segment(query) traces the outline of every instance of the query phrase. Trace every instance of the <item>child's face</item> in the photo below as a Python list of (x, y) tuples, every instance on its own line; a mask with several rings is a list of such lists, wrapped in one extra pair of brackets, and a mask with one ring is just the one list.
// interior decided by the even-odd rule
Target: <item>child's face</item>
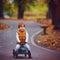
[(24, 31), (25, 29), (25, 27), (20, 27), (19, 29), (20, 31)]

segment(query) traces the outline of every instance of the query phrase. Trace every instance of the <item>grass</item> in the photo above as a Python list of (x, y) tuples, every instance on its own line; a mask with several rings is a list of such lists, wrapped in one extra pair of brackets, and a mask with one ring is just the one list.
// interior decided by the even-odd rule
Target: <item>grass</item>
[[(48, 9), (47, 4), (42, 4), (44, 5), (41, 5), (37, 6), (39, 5), (34, 6), (30, 6), (30, 11), (32, 14), (30, 16), (29, 13), (27, 17), (25, 14), (24, 18), (30, 18), (28, 19), (33, 18), (46, 18), (46, 16)], [(32, 15), (33, 13), (35, 15)]]

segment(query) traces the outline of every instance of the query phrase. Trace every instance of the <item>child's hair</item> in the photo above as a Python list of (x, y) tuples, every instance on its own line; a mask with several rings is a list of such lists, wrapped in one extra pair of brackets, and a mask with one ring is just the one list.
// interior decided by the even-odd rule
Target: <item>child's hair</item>
[(18, 28), (23, 27), (25, 27), (25, 24), (23, 23), (19, 23), (18, 26)]

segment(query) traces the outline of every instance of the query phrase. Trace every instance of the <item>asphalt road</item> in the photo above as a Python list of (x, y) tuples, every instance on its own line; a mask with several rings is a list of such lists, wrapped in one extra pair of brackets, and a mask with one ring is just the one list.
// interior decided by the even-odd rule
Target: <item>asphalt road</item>
[(9, 25), (10, 25), (10, 29), (2, 31), (0, 31), (0, 60), (60, 60), (60, 52), (53, 51), (45, 48), (39, 47), (34, 45), (31, 39), (32, 36), (39, 31), (42, 31), (41, 27), (40, 29), (40, 24), (32, 22), (28, 22), (26, 21), (24, 22), (26, 26), (26, 28), (29, 34), (29, 44), (31, 48), (32, 57), (34, 58), (30, 59), (26, 58), (27, 59), (20, 57), (22, 58), (17, 59), (13, 58), (12, 53), (13, 48), (15, 48), (16, 44), (15, 45), (16, 41), (16, 37), (15, 37), (18, 24), (20, 21), (10, 21), (4, 20), (0, 20), (0, 23), (5, 23)]

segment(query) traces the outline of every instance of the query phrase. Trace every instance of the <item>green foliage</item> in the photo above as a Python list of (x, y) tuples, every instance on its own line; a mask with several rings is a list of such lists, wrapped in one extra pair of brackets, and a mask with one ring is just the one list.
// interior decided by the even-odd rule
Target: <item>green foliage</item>
[[(43, 2), (43, 0), (21, 0), (22, 1), (21, 4), (22, 2), (22, 7), (24, 7), (25, 11), (29, 11), (37, 13), (41, 16), (42, 15), (46, 15), (47, 10), (48, 12), (47, 3), (45, 3), (41, 4), (41, 1)], [(9, 3), (8, 0), (4, 0), (4, 12), (7, 12), (8, 15), (12, 17), (15, 16), (17, 17), (18, 9), (18, 0), (15, 0), (11, 3)], [(48, 0), (46, 0), (46, 1), (47, 1)]]
[(8, 0), (4, 0), (4, 12), (8, 12), (6, 13), (11, 17), (17, 14), (17, 6), (14, 6), (14, 3), (9, 3), (9, 1)]

